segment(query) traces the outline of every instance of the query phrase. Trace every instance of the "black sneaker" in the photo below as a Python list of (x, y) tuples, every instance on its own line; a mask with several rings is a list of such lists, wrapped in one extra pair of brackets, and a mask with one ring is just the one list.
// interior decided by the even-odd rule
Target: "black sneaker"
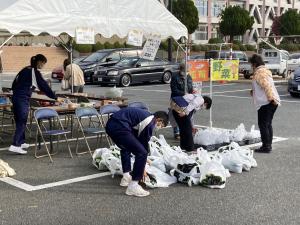
[(259, 148), (254, 150), (255, 152), (260, 153), (270, 153), (272, 150), (272, 148), (268, 147), (261, 147)]
[(174, 139), (179, 140), (180, 140), (180, 134), (175, 134), (174, 137)]

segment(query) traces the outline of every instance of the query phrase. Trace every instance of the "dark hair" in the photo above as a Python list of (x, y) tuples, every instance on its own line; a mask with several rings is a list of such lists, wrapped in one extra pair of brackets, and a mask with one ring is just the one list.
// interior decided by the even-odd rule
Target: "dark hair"
[(207, 96), (203, 96), (204, 102), (205, 103), (207, 104), (207, 108), (205, 109), (210, 109), (212, 104), (212, 99), (211, 98)]
[(64, 70), (66, 70), (66, 68), (70, 63), (70, 58), (69, 60), (68, 58), (64, 60), (63, 65)]
[(158, 111), (154, 113), (154, 117), (159, 119), (163, 119), (162, 120), (165, 126), (167, 126), (169, 122), (169, 118), (167, 113), (164, 111)]
[(265, 64), (261, 56), (256, 54), (253, 54), (252, 57), (249, 58), (249, 62), (256, 67), (258, 67), (262, 65), (266, 65)]
[(39, 61), (42, 62), (47, 63), (47, 59), (44, 55), (40, 54), (38, 54), (36, 55), (32, 57), (31, 56), (30, 65), (32, 68), (37, 68), (37, 65)]

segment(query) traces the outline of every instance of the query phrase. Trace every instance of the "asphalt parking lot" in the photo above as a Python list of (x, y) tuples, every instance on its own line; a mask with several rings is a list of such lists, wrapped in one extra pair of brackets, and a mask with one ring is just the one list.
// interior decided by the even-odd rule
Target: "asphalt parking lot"
[[(272, 225), (293, 224), (299, 224), (300, 218), (299, 210), (300, 206), (300, 168), (299, 164), (300, 154), (299, 126), (300, 98), (292, 98), (287, 92), (286, 84), (278, 83), (277, 87), (282, 100), (282, 105), (275, 114), (274, 121), (274, 135), (285, 139), (274, 144), (272, 154), (255, 154), (259, 167), (240, 174), (233, 174), (223, 190), (213, 190), (197, 186), (190, 187), (180, 184), (173, 185), (168, 188), (153, 189), (150, 196), (144, 199), (129, 197), (124, 194), (125, 190), (119, 186), (120, 177), (111, 178), (106, 172), (97, 171), (92, 165), (90, 156), (86, 155), (70, 159), (65, 149), (54, 157), (54, 163), (49, 163), (49, 159), (34, 159), (32, 146), (28, 155), (24, 156), (18, 156), (8, 153), (6, 149), (9, 144), (10, 135), (4, 135), (4, 143), (0, 143), (0, 158), (9, 163), (16, 170), (17, 175), (10, 179), (0, 181), (0, 224), (24, 224), (29, 225), (40, 224), (62, 224), (67, 225), (96, 224), (200, 224), (219, 225), (230, 224), (268, 224)], [(212, 116), (213, 126), (230, 129), (236, 128), (240, 123), (244, 123), (248, 130), (252, 124), (257, 124), (257, 117), (249, 92), (251, 85), (248, 81), (240, 83), (214, 83), (213, 90), (213, 109)], [(156, 83), (145, 85), (135, 85), (124, 89), (123, 95), (131, 101), (142, 101), (148, 104), (151, 111), (166, 110), (168, 106), (170, 94), (169, 85)], [(196, 114), (195, 120), (198, 125), (209, 126), (209, 111), (201, 111)], [(97, 85), (87, 85), (84, 91), (93, 93), (104, 94), (110, 87), (101, 87)], [(160, 131), (172, 145), (178, 144), (172, 137), (172, 130), (168, 128)], [(12, 76), (2, 76), (2, 86), (10, 85)], [(203, 83), (203, 94), (209, 94), (209, 83)], [(60, 90), (60, 84), (54, 81), (53, 90)]]

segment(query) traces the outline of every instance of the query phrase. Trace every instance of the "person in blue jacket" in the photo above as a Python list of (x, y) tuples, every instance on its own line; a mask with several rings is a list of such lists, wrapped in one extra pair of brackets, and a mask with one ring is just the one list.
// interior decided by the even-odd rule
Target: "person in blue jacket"
[(26, 126), (29, 110), (29, 103), (32, 93), (36, 89), (38, 89), (46, 94), (50, 98), (58, 100), (57, 98), (51, 89), (48, 84), (43, 78), (39, 70), (43, 68), (47, 61), (46, 57), (40, 53), (35, 56), (31, 57), (30, 65), (24, 68), (18, 73), (13, 82), (12, 86), (13, 94), (12, 98), (14, 118), (15, 119), (16, 127), (15, 133), (13, 138), (13, 142), (8, 151), (14, 152), (20, 154), (27, 154), (26, 149), (30, 146), (25, 143), (25, 132)]
[[(138, 183), (143, 178), (145, 166), (147, 161), (148, 149), (148, 143), (155, 128), (161, 128), (167, 126), (168, 122), (168, 113), (161, 111), (155, 112), (154, 114), (142, 109), (132, 107), (128, 107), (113, 114), (106, 124), (106, 132), (117, 146), (121, 149), (121, 157), (123, 176), (120, 185), (121, 186), (127, 187), (125, 194), (141, 197), (148, 196), (150, 193), (142, 188)], [(130, 175), (131, 169), (131, 154), (135, 155), (135, 161), (133, 166), (132, 175)]]

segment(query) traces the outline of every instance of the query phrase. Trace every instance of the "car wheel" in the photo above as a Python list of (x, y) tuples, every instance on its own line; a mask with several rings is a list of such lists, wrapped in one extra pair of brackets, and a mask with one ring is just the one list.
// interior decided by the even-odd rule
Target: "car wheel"
[(162, 82), (166, 84), (169, 84), (171, 82), (171, 78), (172, 76), (171, 72), (168, 71), (164, 73), (162, 78)]
[(126, 87), (130, 86), (131, 82), (131, 78), (130, 75), (126, 74), (125, 74), (121, 76), (120, 81), (120, 86), (125, 87)]
[(291, 93), (289, 94), (293, 97), (298, 97), (300, 96), (296, 93), (289, 92)]
[(248, 73), (244, 73), (244, 78), (246, 79), (250, 79), (251, 75)]

